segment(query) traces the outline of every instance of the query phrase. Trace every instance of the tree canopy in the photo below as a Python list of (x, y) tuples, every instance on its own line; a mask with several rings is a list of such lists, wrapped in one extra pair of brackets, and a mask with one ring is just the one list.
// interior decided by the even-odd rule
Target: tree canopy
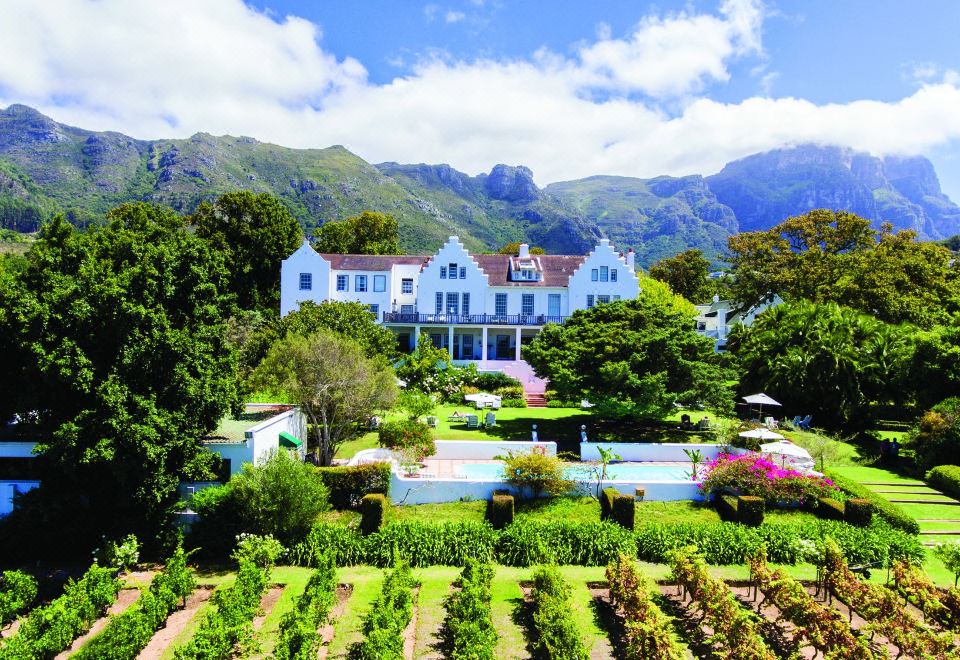
[(638, 299), (601, 304), (589, 310), (576, 311), (564, 325), (549, 324), (522, 352), (539, 376), (548, 378), (563, 399), (572, 400), (586, 398), (595, 403), (610, 403), (633, 417), (658, 417), (670, 411), (675, 402), (701, 403), (712, 409), (729, 409), (733, 393), (726, 387), (727, 373), (717, 365), (712, 342), (694, 332), (693, 315), (687, 311), (678, 311), (673, 300), (641, 291)]
[(286, 395), (289, 400), (300, 405), (309, 422), (311, 430), (310, 446), (316, 448), (320, 465), (329, 465), (341, 444), (362, 434), (368, 417), (379, 411), (390, 408), (398, 397), (395, 371), (381, 359), (368, 359), (356, 342), (328, 330), (322, 330), (307, 337), (291, 333), (274, 344), (252, 377), (254, 384), (268, 391)]
[[(509, 255), (517, 255), (519, 252), (520, 241), (514, 241), (504, 244), (497, 252), (498, 254)], [(545, 250), (540, 247), (532, 246), (528, 248), (531, 255), (541, 255), (545, 254)]]
[(360, 215), (351, 217), (338, 221), (327, 222), (318, 229), (315, 235), (314, 248), (320, 253), (391, 255), (401, 254), (399, 243), (399, 224), (392, 215), (371, 211), (363, 211)]
[(712, 294), (709, 278), (710, 261), (704, 257), (702, 251), (698, 249), (691, 249), (670, 257), (661, 259), (650, 267), (649, 274), (651, 278), (667, 283), (672, 291), (697, 304), (705, 302)]
[(241, 309), (262, 309), (274, 312), (279, 306), (279, 285), (280, 263), (300, 245), (303, 235), (298, 222), (280, 200), (266, 193), (257, 194), (247, 191), (237, 191), (222, 195), (213, 203), (202, 202), (190, 219), (198, 234), (222, 253), (229, 272), (229, 285)]
[(189, 476), (205, 477), (208, 454), (198, 439), (213, 429), (226, 411), (237, 402), (234, 354), (226, 342), (224, 315), (231, 305), (223, 256), (187, 229), (183, 219), (167, 209), (135, 202), (109, 212), (106, 226), (80, 233), (59, 216), (41, 230), (39, 239), (28, 254), (26, 271), (0, 289), (0, 348), (4, 355), (0, 388), (0, 420), (16, 415), (39, 444), (42, 490), (64, 515), (59, 524), (48, 520), (46, 532), (69, 535), (76, 547), (84, 542), (72, 523), (87, 520), (87, 532), (128, 531), (157, 523), (175, 500), (178, 481)]
[(777, 293), (785, 300), (805, 299), (814, 302), (834, 302), (854, 308), (890, 323), (908, 322), (927, 328), (947, 320), (950, 314), (960, 308), (960, 266), (951, 263), (951, 252), (933, 243), (916, 241), (916, 233), (905, 230), (896, 233), (886, 224), (879, 233), (870, 228), (870, 221), (847, 212), (820, 209), (789, 219), (767, 231), (741, 233), (728, 239), (736, 279), (731, 288), (739, 303), (750, 304)]

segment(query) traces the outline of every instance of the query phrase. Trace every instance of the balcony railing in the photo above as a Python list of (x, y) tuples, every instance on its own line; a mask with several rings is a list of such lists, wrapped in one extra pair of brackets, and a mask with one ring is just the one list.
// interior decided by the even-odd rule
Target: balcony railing
[(541, 326), (547, 323), (562, 323), (569, 317), (544, 315), (525, 315), (521, 314), (509, 315), (486, 314), (472, 315), (446, 314), (430, 314), (383, 312), (383, 323), (426, 325), (432, 324), (443, 325), (501, 325), (524, 326)]

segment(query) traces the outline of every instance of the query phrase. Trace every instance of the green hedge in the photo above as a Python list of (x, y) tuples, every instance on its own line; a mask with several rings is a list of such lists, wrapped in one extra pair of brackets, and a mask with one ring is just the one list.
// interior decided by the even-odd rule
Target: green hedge
[(628, 530), (633, 530), (635, 525), (635, 505), (633, 497), (618, 492), (612, 502), (611, 519), (620, 526)]
[(501, 407), (506, 408), (527, 408), (527, 404), (525, 398), (506, 398), (501, 400)]
[(860, 527), (866, 527), (872, 522), (873, 512), (873, 504), (870, 500), (857, 498), (847, 499), (844, 505), (844, 520), (849, 524)]
[(148, 589), (143, 592), (135, 605), (121, 614), (111, 618), (107, 627), (80, 649), (72, 658), (79, 660), (134, 660), (147, 645), (157, 629), (164, 625), (171, 612), (184, 603), (195, 587), (193, 574), (186, 564), (187, 554), (179, 547), (166, 562), (164, 567), (153, 579)]
[(372, 534), (380, 530), (383, 525), (386, 516), (387, 508), (389, 503), (385, 495), (377, 493), (365, 495), (361, 500), (360, 509), (361, 516), (360, 529), (361, 533), (365, 536)]
[(0, 577), (0, 627), (15, 618), (19, 613), (29, 608), (37, 596), (37, 582), (31, 575), (18, 571), (4, 571)]
[(636, 549), (633, 533), (612, 522), (580, 523), (565, 521), (542, 522), (527, 520), (518, 520), (500, 532), (496, 545), (496, 562), (511, 566), (530, 566), (547, 563), (593, 566), (604, 566), (622, 553), (634, 556)]
[(830, 498), (819, 498), (817, 504), (816, 513), (820, 518), (835, 520), (843, 520), (844, 516), (844, 504), (836, 499)]
[(919, 526), (916, 520), (910, 516), (899, 507), (882, 496), (855, 481), (828, 471), (827, 475), (834, 483), (851, 497), (870, 500), (873, 504), (876, 515), (883, 519), (890, 525), (910, 534), (919, 534)]
[(763, 523), (765, 512), (765, 501), (763, 498), (754, 496), (739, 496), (737, 499), (737, 506), (738, 522), (745, 525), (752, 526), (758, 526)]
[(0, 649), (0, 657), (4, 660), (31, 660), (51, 658), (70, 646), (75, 638), (88, 630), (115, 600), (121, 586), (120, 580), (116, 579), (114, 569), (100, 567), (95, 564), (77, 581), (69, 580), (61, 596), (46, 605), (34, 608), (25, 619), (15, 635), (7, 639)]
[(451, 594), (446, 604), (447, 616), (443, 631), (445, 655), (453, 660), (494, 660), (498, 636), (492, 621), (490, 589), (494, 573), (491, 565), (468, 560), (458, 581), (460, 589)]
[(487, 504), (486, 518), (495, 530), (500, 530), (513, 522), (515, 510), (515, 503), (513, 495), (500, 495), (494, 494)]
[(280, 623), (274, 655), (275, 660), (315, 660), (322, 641), (319, 628), (326, 620), (335, 600), (337, 583), (336, 578), (336, 567), (329, 555), (318, 561), (319, 567), (311, 576), (303, 592), (297, 600), (292, 611), (285, 614)]
[(738, 517), (736, 496), (727, 494), (716, 494), (714, 498), (714, 505), (721, 519), (730, 522), (737, 522)]
[(601, 491), (600, 500), (600, 520), (605, 521), (609, 519), (612, 514), (613, 506), (613, 501), (619, 491), (615, 488), (611, 487), (607, 487)]
[(389, 462), (380, 462), (355, 466), (317, 467), (317, 473), (329, 491), (329, 499), (331, 506), (337, 509), (354, 509), (358, 507), (363, 496), (372, 493), (377, 493), (389, 495), (389, 488), (391, 477), (391, 468)]
[(932, 468), (927, 474), (926, 479), (929, 485), (951, 496), (960, 498), (960, 466), (952, 465), (943, 465)]
[(572, 591), (570, 586), (564, 580), (555, 566), (540, 568), (534, 575), (534, 585), (532, 590), (533, 612), (533, 625), (537, 633), (533, 643), (540, 656), (554, 660), (585, 660), (589, 657), (573, 619), (570, 598)]

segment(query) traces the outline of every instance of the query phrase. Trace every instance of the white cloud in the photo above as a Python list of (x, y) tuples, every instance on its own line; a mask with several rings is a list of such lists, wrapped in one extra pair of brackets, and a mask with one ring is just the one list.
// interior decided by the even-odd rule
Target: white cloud
[[(411, 73), (382, 85), (370, 83), (359, 61), (337, 58), (322, 50), (318, 27), (294, 16), (276, 20), (234, 0), (143, 2), (112, 0), (66, 4), (7, 1), (0, 11), (0, 106), (27, 102), (59, 120), (92, 129), (122, 131), (140, 138), (184, 137), (198, 131), (247, 135), (294, 147), (321, 147), (341, 143), (369, 161), (445, 162), (470, 173), (485, 171), (498, 162), (529, 165), (540, 183), (601, 173), (641, 176), (714, 172), (729, 160), (762, 150), (809, 141), (845, 145), (878, 153), (919, 153), (960, 137), (960, 80), (954, 71), (895, 102), (864, 101), (823, 105), (792, 98), (751, 98), (736, 104), (690, 95), (710, 83), (728, 79), (731, 59), (761, 54), (762, 10), (755, 2), (725, 2), (717, 15), (687, 12), (663, 18), (647, 17), (626, 40), (604, 38), (584, 47), (572, 58), (542, 49), (526, 60), (461, 62), (435, 55), (421, 61)], [(675, 75), (672, 81), (641, 70), (641, 62), (660, 62)], [(606, 90), (599, 98), (590, 93), (600, 87)], [(666, 97), (670, 113), (656, 99)]]
[(445, 22), (449, 24), (456, 23), (462, 21), (466, 18), (466, 14), (462, 11), (448, 10), (445, 15)]

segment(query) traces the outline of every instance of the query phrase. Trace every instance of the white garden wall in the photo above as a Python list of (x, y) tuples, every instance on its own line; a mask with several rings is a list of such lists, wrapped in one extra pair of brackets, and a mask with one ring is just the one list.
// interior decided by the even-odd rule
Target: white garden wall
[(581, 461), (600, 461), (599, 446), (620, 456), (621, 461), (640, 462), (655, 461), (659, 462), (668, 461), (689, 462), (689, 458), (683, 450), (699, 450), (706, 460), (715, 460), (719, 454), (724, 452), (737, 455), (747, 453), (745, 450), (718, 444), (670, 443), (580, 443)]
[(508, 451), (521, 452), (542, 451), (548, 455), (557, 455), (557, 446), (555, 442), (504, 441), (435, 441), (436, 453), (430, 458), (454, 460), (467, 460), (472, 459), (491, 460), (498, 456), (505, 455)]

